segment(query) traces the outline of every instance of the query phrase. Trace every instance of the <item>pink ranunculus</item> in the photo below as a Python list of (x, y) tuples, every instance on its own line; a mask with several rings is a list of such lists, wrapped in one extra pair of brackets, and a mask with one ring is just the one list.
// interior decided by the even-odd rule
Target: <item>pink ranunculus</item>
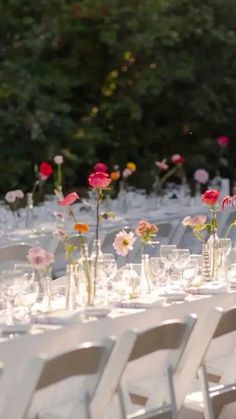
[(72, 204), (77, 200), (79, 199), (79, 197), (77, 193), (75, 192), (71, 192), (73, 193), (70, 193), (64, 198), (58, 201), (58, 204), (62, 206), (68, 206)]
[(169, 168), (168, 164), (166, 164), (166, 160), (165, 159), (161, 161), (156, 161), (155, 163), (156, 165), (160, 170), (167, 171)]
[(231, 140), (229, 137), (225, 136), (219, 136), (216, 140), (218, 145), (222, 147), (227, 147), (229, 144)]
[(209, 178), (209, 173), (204, 169), (199, 169), (194, 172), (194, 179), (195, 181), (200, 183), (201, 184), (206, 184), (208, 182)]
[(194, 227), (205, 224), (207, 219), (208, 218), (204, 215), (197, 215), (195, 216), (189, 216), (185, 217), (182, 221), (182, 225), (185, 226)]
[(16, 196), (15, 191), (8, 191), (5, 195), (5, 200), (9, 203), (14, 203), (16, 200)]
[(125, 168), (123, 171), (122, 176), (123, 174), (123, 178), (126, 178), (133, 174), (133, 173), (129, 168)]
[(184, 161), (185, 160), (183, 156), (179, 154), (175, 154), (171, 156), (171, 159), (172, 163), (177, 165), (178, 164), (182, 164)]
[(55, 155), (53, 159), (55, 164), (58, 165), (64, 164), (63, 163), (63, 156), (59, 155)]
[(201, 201), (206, 204), (211, 206), (216, 204), (219, 198), (219, 191), (212, 189), (213, 190), (208, 190), (203, 194), (201, 196)]
[(158, 232), (158, 228), (157, 226), (146, 221), (139, 221), (137, 228), (135, 230), (135, 234), (138, 236), (142, 236), (147, 233), (152, 235), (157, 233)]
[(107, 189), (111, 182), (112, 181), (107, 173), (101, 172), (92, 172), (88, 177), (88, 182), (90, 187), (94, 188), (103, 189)]
[(95, 172), (106, 173), (108, 169), (108, 167), (105, 163), (99, 162), (95, 164), (93, 168), (94, 173)]
[(15, 194), (16, 198), (20, 199), (24, 198), (24, 194), (22, 190), (18, 189), (13, 191)]
[(132, 232), (127, 232), (124, 230), (123, 230), (116, 234), (116, 235), (115, 239), (113, 243), (113, 246), (117, 254), (123, 256), (127, 256), (129, 252), (133, 249), (133, 245), (135, 241), (134, 233)]
[(27, 258), (30, 262), (33, 267), (38, 270), (44, 270), (48, 268), (54, 261), (54, 256), (53, 254), (48, 252), (44, 249), (40, 247), (36, 247), (30, 249), (27, 255)]

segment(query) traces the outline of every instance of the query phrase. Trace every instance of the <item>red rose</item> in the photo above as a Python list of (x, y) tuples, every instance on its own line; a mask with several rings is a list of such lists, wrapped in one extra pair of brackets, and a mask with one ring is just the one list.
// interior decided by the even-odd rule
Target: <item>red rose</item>
[(52, 174), (53, 170), (52, 166), (46, 162), (41, 162), (39, 168), (39, 176), (41, 180), (45, 180)]
[(88, 182), (91, 187), (94, 188), (107, 189), (110, 184), (112, 180), (110, 179), (108, 174), (103, 172), (94, 172), (96, 173), (91, 173), (88, 178)]
[(229, 144), (231, 140), (229, 137), (225, 136), (221, 136), (217, 138), (217, 142), (220, 147), (227, 147)]
[(182, 164), (184, 161), (185, 160), (184, 157), (179, 154), (175, 154), (173, 155), (172, 155), (171, 159), (172, 163), (178, 165), (178, 164)]
[(201, 197), (201, 201), (206, 204), (211, 206), (216, 204), (218, 200), (219, 196), (219, 191), (212, 189), (214, 190), (207, 190)]

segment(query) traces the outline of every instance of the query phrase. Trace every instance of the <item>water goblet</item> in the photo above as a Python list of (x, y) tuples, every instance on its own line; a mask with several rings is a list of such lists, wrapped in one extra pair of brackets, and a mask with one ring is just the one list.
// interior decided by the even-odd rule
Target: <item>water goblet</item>
[(163, 285), (164, 280), (167, 268), (167, 266), (168, 262), (166, 258), (162, 257), (151, 257), (150, 260), (150, 270), (152, 281), (156, 286), (159, 285)]
[(3, 298), (8, 304), (8, 315), (7, 324), (14, 324), (14, 307), (16, 298), (23, 292), (27, 285), (27, 281), (24, 278), (21, 271), (18, 271), (14, 269), (12, 270), (5, 270), (1, 272), (0, 281), (0, 293)]

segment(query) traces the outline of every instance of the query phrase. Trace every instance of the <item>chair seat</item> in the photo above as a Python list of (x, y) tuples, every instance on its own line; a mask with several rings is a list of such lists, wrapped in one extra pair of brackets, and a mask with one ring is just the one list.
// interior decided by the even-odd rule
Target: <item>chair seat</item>
[(37, 419), (67, 419), (69, 416), (72, 410), (73, 406), (75, 402), (74, 401), (70, 401), (65, 403), (43, 409), (37, 414)]

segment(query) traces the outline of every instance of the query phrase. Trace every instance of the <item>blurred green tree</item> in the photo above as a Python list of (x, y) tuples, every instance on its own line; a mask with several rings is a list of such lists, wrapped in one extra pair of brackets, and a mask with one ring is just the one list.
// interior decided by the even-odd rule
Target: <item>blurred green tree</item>
[(219, 135), (227, 135), (232, 138), (228, 159), (232, 168), (236, 166), (234, 160), (236, 121), (234, 117), (236, 98), (236, 33), (235, 29), (236, 11), (234, 0), (194, 0), (144, 0), (39, 0), (33, 3), (26, 0), (9, 0), (0, 6), (0, 147), (0, 169), (1, 191), (5, 192), (8, 188), (21, 186), (27, 189), (34, 179), (33, 165), (43, 160), (51, 160), (55, 154), (63, 154), (65, 158), (64, 178), (68, 187), (86, 184), (86, 175), (95, 161), (103, 160), (111, 165), (117, 163), (123, 166), (127, 160), (134, 160), (139, 168), (131, 180), (140, 186), (150, 187), (154, 161), (181, 152), (186, 158), (186, 170), (189, 176), (199, 167), (207, 168), (213, 175), (218, 166), (219, 150), (214, 139)]

